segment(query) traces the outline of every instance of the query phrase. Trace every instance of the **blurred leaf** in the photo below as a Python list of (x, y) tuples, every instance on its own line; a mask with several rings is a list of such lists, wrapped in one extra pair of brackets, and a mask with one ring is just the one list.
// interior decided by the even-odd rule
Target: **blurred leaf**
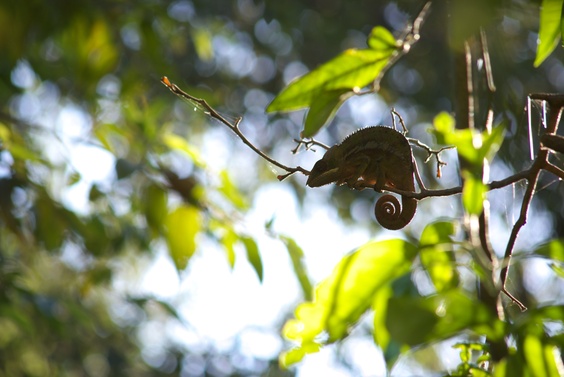
[(373, 337), (376, 344), (382, 349), (387, 368), (390, 371), (400, 355), (408, 350), (392, 338), (387, 328), (386, 321), (387, 309), (390, 298), (394, 296), (394, 291), (390, 285), (381, 287), (377, 292), (373, 304), (374, 315), (373, 318)]
[(313, 291), (312, 286), (303, 261), (304, 255), (303, 251), (297, 243), (292, 238), (285, 236), (280, 236), (281, 241), (285, 244), (290, 257), (295, 274), (300, 284), (301, 289), (305, 300), (311, 300)]
[(397, 42), (393, 35), (390, 31), (385, 28), (381, 26), (377, 26), (372, 29), (367, 41), (369, 47), (374, 50), (382, 50), (397, 49)]
[(127, 132), (115, 124), (104, 123), (102, 124), (98, 124), (94, 127), (93, 132), (96, 137), (103, 147), (114, 154), (120, 150), (121, 145), (128, 144), (127, 137)]
[(310, 342), (298, 348), (294, 348), (290, 350), (282, 352), (279, 358), (279, 362), (282, 368), (287, 368), (299, 362), (308, 354), (319, 352), (321, 347), (318, 343), (314, 342)]
[(233, 269), (235, 262), (236, 256), (234, 248), (235, 243), (239, 240), (238, 236), (233, 230), (229, 228), (225, 228), (226, 232), (221, 239), (221, 242), (224, 247), (226, 254), (227, 259), (230, 267)]
[(196, 237), (201, 229), (201, 216), (199, 211), (192, 206), (186, 205), (181, 205), (167, 215), (165, 222), (165, 229), (167, 245), (171, 256), (178, 271), (184, 270), (187, 266), (188, 262), (196, 250)]
[(469, 174), (464, 174), (464, 181), (462, 195), (462, 202), (464, 207), (468, 214), (474, 215), (478, 215), (482, 212), (483, 208), (483, 203), (486, 197), (488, 189), (487, 185), (483, 184), (480, 179), (477, 179)]
[(263, 266), (261, 257), (259, 251), (258, 247), (254, 239), (249, 237), (245, 236), (241, 238), (241, 242), (242, 241), (247, 253), (247, 258), (250, 263), (253, 267), (255, 271), (260, 282), (264, 281), (263, 280)]
[(540, 17), (538, 38), (538, 42), (534, 66), (537, 67), (549, 56), (556, 47), (561, 37), (562, 19), (562, 11), (564, 0), (543, 0), (540, 9)]
[(142, 195), (142, 202), (143, 210), (147, 223), (151, 229), (159, 233), (163, 228), (164, 223), (168, 210), (167, 208), (168, 198), (167, 192), (159, 186), (155, 184), (146, 185)]
[(347, 336), (350, 329), (370, 307), (379, 289), (388, 285), (395, 279), (408, 271), (417, 251), (415, 246), (403, 240), (395, 239), (366, 244), (353, 253), (343, 258), (331, 275), (316, 288), (313, 302), (305, 302), (297, 307), (295, 313), (296, 319), (288, 321), (284, 328), (284, 334), (287, 338), (306, 345), (312, 344), (317, 336), (324, 330), (327, 334), (329, 343), (339, 340)]
[(191, 159), (194, 164), (201, 168), (205, 168), (206, 164), (204, 159), (203, 159), (198, 151), (194, 148), (183, 138), (171, 133), (167, 133), (162, 136), (163, 143), (169, 147), (169, 148), (183, 152)]
[(62, 244), (65, 238), (65, 233), (67, 226), (64, 216), (61, 216), (61, 211), (60, 206), (56, 203), (44, 193), (35, 201), (35, 212), (36, 236), (39, 242), (48, 250), (54, 250), (59, 248)]
[(427, 225), (424, 229), (420, 237), (419, 242), (419, 247), (422, 248), (431, 247), (435, 247), (439, 246), (444, 243), (451, 244), (452, 242), (452, 237), (455, 231), (454, 224), (453, 222), (442, 221), (438, 221)]
[(89, 201), (93, 202), (100, 198), (104, 197), (105, 195), (106, 194), (99, 189), (97, 184), (93, 184), (90, 189), (88, 197)]
[(122, 158), (118, 158), (116, 161), (115, 166), (115, 170), (118, 180), (120, 179), (127, 178), (141, 167), (139, 164), (133, 163), (132, 162)]
[(564, 262), (564, 239), (555, 239), (543, 244), (536, 249), (534, 253), (535, 254), (549, 258), (556, 261)]
[(499, 336), (497, 326), (499, 321), (492, 317), (488, 309), (480, 303), (474, 301), (457, 290), (422, 298), (414, 297), (392, 297), (389, 302), (386, 323), (392, 337), (396, 341), (414, 346), (428, 342), (432, 342), (445, 339), (465, 330), (471, 330), (481, 325), (480, 330), (484, 331), (485, 327), (489, 327), (488, 333)]
[[(536, 335), (527, 334), (523, 342), (523, 352), (531, 376), (536, 377), (557, 377), (561, 376), (557, 363), (556, 358), (560, 356), (556, 346), (543, 344), (543, 343)], [(558, 364), (562, 365), (561, 360)]]
[(439, 144), (452, 145), (456, 147), (458, 152), (466, 161), (474, 166), (481, 166), (485, 157), (490, 163), (496, 153), (499, 149), (503, 141), (505, 133), (505, 128), (504, 124), (500, 124), (493, 128), (490, 134), (486, 131), (480, 133), (475, 130), (467, 129), (455, 129), (455, 125), (454, 118), (446, 112), (442, 112), (435, 117), (433, 123), (434, 127), (433, 132)]
[(75, 171), (76, 172), (73, 172), (68, 176), (66, 184), (69, 186), (71, 186), (77, 183), (81, 180), (81, 174)]
[(66, 63), (74, 76), (74, 80), (81, 83), (85, 88), (95, 83), (104, 75), (108, 73), (115, 67), (118, 57), (118, 52), (113, 42), (112, 32), (106, 20), (101, 17), (92, 18), (80, 17), (76, 17), (71, 20), (71, 25), (65, 29), (59, 40), (62, 48), (66, 50), (72, 50), (74, 54), (66, 56), (67, 60)]
[(91, 216), (84, 221), (84, 225), (81, 229), (81, 235), (83, 238), (86, 249), (94, 255), (100, 256), (106, 254), (110, 244), (110, 240), (108, 235), (106, 226), (99, 216)]
[(218, 191), (222, 193), (233, 205), (239, 209), (243, 210), (248, 208), (248, 204), (246, 198), (242, 195), (238, 189), (233, 183), (230, 177), (228, 172), (223, 169), (219, 175), (220, 181), (220, 185)]
[(213, 59), (214, 53), (212, 43), (212, 36), (210, 32), (207, 28), (192, 28), (191, 33), (192, 39), (195, 47), (196, 53), (202, 61), (209, 61)]
[(454, 224), (451, 222), (435, 222), (426, 226), (421, 235), (420, 240), (420, 252), (419, 254), (421, 262), (437, 291), (440, 293), (457, 287), (459, 283), (459, 276), (453, 251), (453, 242), (451, 237), (454, 235)]
[(455, 120), (453, 116), (446, 112), (441, 112), (434, 117), (433, 122), (433, 133), (437, 139), (437, 143), (440, 144), (445, 145), (449, 143), (446, 139), (455, 129)]
[(479, 160), (487, 159), (491, 163), (494, 157), (498, 151), (502, 144), (504, 139), (505, 133), (505, 125), (506, 124), (502, 123), (492, 128), (491, 133), (487, 133), (485, 130), (482, 134), (482, 144), (479, 149), (479, 154), (477, 158)]

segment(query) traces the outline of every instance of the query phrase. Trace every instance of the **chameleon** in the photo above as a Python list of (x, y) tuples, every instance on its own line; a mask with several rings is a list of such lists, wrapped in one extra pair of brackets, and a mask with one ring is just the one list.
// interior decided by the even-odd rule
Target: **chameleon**
[[(366, 187), (372, 187), (379, 192), (387, 186), (407, 191), (415, 191), (414, 182), (414, 172), (412, 151), (408, 141), (404, 135), (392, 128), (384, 126), (370, 126), (359, 130), (346, 137), (342, 142), (329, 148), (321, 159), (314, 164), (306, 183), (310, 187), (318, 187), (335, 182), (338, 185), (346, 185), (353, 189), (361, 190)], [(403, 196), (401, 205), (395, 196), (387, 194), (382, 196), (375, 205), (375, 215), (378, 222), (384, 227), (391, 230), (397, 230), (406, 226), (412, 219), (415, 214), (417, 206), (417, 200)]]

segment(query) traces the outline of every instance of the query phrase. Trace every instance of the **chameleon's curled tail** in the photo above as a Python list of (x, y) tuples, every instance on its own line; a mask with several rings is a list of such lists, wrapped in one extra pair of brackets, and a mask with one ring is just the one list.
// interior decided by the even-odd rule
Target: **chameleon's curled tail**
[(417, 201), (412, 198), (402, 197), (402, 206), (394, 195), (383, 195), (377, 202), (375, 206), (375, 213), (377, 221), (384, 227), (390, 230), (397, 230), (403, 228), (411, 221), (415, 214), (417, 207)]

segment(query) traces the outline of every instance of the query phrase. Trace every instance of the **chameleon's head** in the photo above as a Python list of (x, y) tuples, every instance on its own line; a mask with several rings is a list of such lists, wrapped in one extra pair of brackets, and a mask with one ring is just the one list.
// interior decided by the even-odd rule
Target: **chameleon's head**
[(336, 181), (340, 178), (338, 159), (335, 155), (335, 148), (330, 148), (325, 154), (322, 159), (316, 162), (310, 173), (310, 174), (306, 183), (309, 187), (319, 187)]

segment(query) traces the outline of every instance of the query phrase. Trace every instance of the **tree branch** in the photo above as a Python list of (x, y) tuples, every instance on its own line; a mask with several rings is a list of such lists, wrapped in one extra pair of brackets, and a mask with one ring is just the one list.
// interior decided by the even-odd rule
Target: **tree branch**
[(219, 121), (230, 129), (252, 150), (265, 160), (274, 165), (286, 171), (288, 173), (277, 177), (280, 181), (297, 172), (300, 172), (306, 176), (310, 174), (309, 171), (299, 166), (295, 167), (289, 167), (272, 158), (259, 149), (245, 137), (245, 136), (240, 130), (239, 125), (242, 119), (240, 116), (234, 123), (229, 122), (203, 99), (192, 96), (181, 89), (175, 84), (170, 82), (170, 80), (165, 76), (163, 76), (160, 81), (172, 91), (176, 95), (188, 101), (196, 104), (202, 107), (206, 113), (213, 118)]

